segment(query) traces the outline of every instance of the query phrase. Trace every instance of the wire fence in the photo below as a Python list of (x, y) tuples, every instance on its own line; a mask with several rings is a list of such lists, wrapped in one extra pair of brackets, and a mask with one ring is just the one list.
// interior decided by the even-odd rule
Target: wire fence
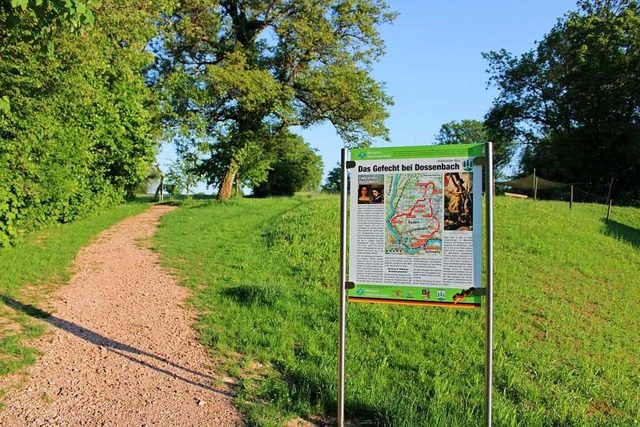
[(607, 202), (607, 197), (597, 195), (581, 189), (574, 185), (574, 202), (591, 203), (597, 203), (606, 204)]
[(606, 195), (608, 188), (603, 188), (603, 194), (599, 195), (585, 190), (581, 188), (576, 184), (555, 182), (538, 177), (534, 175), (529, 176), (509, 181), (497, 183), (500, 187), (500, 191), (512, 196), (548, 200), (559, 200), (578, 203), (591, 203), (608, 204), (609, 200)]

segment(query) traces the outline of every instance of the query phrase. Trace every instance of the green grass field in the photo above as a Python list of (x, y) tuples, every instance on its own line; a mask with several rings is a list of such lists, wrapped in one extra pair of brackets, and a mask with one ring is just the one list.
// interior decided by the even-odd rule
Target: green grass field
[[(571, 211), (566, 203), (497, 198), (495, 218), (495, 281), (494, 426), (640, 426), (640, 365), (638, 361), (640, 314), (640, 209), (614, 208), (609, 224), (604, 224), (605, 207), (578, 203)], [(334, 416), (336, 409), (339, 255), (339, 198), (298, 197), (289, 199), (236, 200), (226, 204), (193, 202), (164, 217), (155, 245), (184, 284), (194, 290), (193, 303), (201, 313), (197, 326), (204, 343), (223, 357), (217, 361), (238, 380), (238, 401), (248, 415), (250, 425), (276, 426), (295, 416)], [(484, 310), (349, 304), (347, 319), (346, 416), (352, 425), (409, 426), (474, 426), (483, 424), (484, 354)]]
[[(566, 203), (497, 198), (495, 222), (495, 291), (494, 426), (640, 426), (640, 367), (638, 360), (640, 313), (640, 209), (614, 207), (609, 224), (604, 223), (605, 207), (578, 203), (570, 212)], [(339, 255), (339, 198), (298, 196), (294, 198), (242, 199), (226, 203), (189, 201), (164, 217), (154, 245), (183, 283), (195, 292), (191, 302), (200, 312), (197, 326), (216, 363), (237, 379), (237, 402), (247, 414), (249, 425), (282, 426), (289, 418), (319, 416), (329, 420), (336, 413)], [(351, 425), (410, 426), (477, 426), (483, 422), (484, 310), (349, 304), (347, 322), (346, 415)], [(81, 222), (51, 228), (25, 238), (17, 247), (3, 250), (0, 259), (0, 375), (19, 373), (38, 357), (28, 340), (43, 333), (41, 323), (11, 309), (11, 299), (38, 306), (54, 288), (68, 280), (70, 266), (79, 249), (102, 229), (147, 207), (144, 203), (132, 203)]]

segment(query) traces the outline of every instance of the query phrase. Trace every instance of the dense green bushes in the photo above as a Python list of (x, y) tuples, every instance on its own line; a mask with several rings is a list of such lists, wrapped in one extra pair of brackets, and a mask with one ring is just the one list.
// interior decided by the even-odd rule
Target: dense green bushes
[(145, 176), (148, 163), (152, 161), (159, 133), (155, 99), (145, 83), (142, 71), (153, 60), (144, 49), (146, 42), (154, 35), (150, 12), (141, 7), (132, 8), (132, 3), (117, 0), (103, 3), (94, 10), (95, 22), (78, 30), (60, 21), (45, 22), (30, 11), (0, 9), (0, 97), (9, 101), (9, 108), (0, 112), (0, 247), (8, 245), (24, 232), (52, 222), (67, 222), (109, 205), (123, 202)]

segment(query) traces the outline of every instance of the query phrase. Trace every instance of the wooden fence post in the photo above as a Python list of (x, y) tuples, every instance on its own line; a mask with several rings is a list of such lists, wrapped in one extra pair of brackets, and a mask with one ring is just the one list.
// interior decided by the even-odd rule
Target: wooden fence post
[(569, 208), (572, 209), (574, 194), (574, 188), (572, 184), (570, 187), (570, 199)]

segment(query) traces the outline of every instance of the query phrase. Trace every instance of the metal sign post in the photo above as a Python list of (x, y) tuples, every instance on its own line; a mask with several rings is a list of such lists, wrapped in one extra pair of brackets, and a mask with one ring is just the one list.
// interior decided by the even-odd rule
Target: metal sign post
[(485, 144), (485, 157), (486, 161), (485, 172), (485, 181), (486, 185), (485, 192), (486, 239), (486, 293), (485, 297), (486, 317), (486, 335), (485, 380), (485, 426), (491, 427), (492, 423), (492, 399), (493, 365), (493, 278), (494, 274), (493, 267), (493, 212), (494, 190), (493, 155), (491, 142)]
[(337, 398), (338, 402), (337, 423), (338, 427), (344, 427), (344, 398), (345, 376), (345, 342), (346, 308), (346, 295), (347, 249), (347, 223), (348, 219), (347, 212), (348, 189), (347, 180), (347, 148), (341, 149), (341, 271), (340, 287), (339, 344), (338, 373), (338, 394)]

